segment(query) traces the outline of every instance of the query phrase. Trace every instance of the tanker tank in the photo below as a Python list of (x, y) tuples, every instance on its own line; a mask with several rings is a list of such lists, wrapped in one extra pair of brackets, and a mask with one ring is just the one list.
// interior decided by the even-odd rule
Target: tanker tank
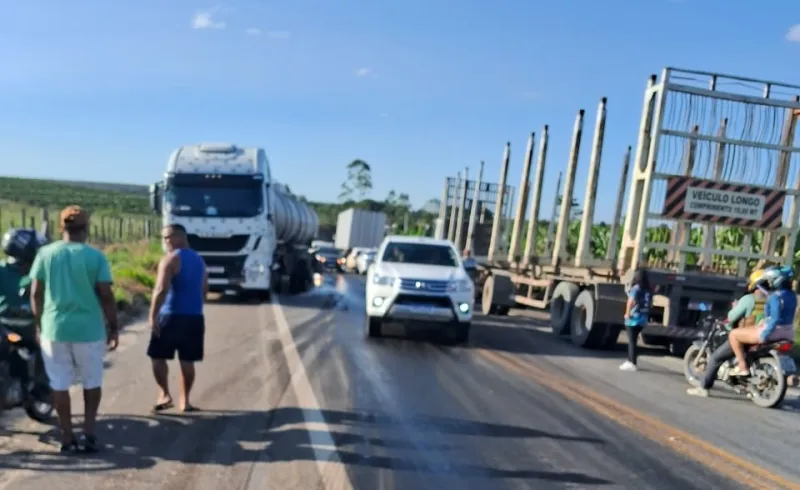
[(271, 200), (270, 204), (277, 240), (282, 243), (309, 244), (317, 235), (319, 224), (318, 214), (306, 204), (298, 200), (286, 191), (283, 186), (276, 184), (272, 186)]

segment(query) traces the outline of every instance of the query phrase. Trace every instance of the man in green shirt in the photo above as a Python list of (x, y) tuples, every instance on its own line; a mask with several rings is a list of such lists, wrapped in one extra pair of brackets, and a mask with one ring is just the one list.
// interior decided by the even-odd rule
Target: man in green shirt
[[(32, 282), (33, 312), (37, 319), (43, 360), (53, 391), (53, 400), (62, 434), (62, 452), (75, 452), (81, 449), (88, 452), (96, 451), (95, 424), (101, 397), (104, 358), (106, 349), (114, 350), (118, 342), (118, 327), (114, 297), (111, 289), (112, 279), (108, 262), (103, 253), (85, 243), (89, 223), (87, 214), (78, 206), (69, 206), (61, 212), (60, 220), (62, 240), (42, 247), (37, 255), (30, 272)], [(80, 445), (73, 434), (69, 389), (78, 375), (83, 385), (85, 406), (84, 431)]]

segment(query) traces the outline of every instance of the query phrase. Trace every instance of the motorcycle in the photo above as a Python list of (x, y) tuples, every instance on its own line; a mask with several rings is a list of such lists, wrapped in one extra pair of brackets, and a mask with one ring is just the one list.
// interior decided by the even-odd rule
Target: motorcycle
[(0, 317), (0, 409), (8, 409), (22, 407), (30, 418), (39, 422), (45, 422), (51, 417), (53, 410), (49, 380), (45, 371), (40, 348), (37, 341), (33, 315), (29, 309), (5, 311)]
[[(716, 379), (724, 383), (738, 393), (746, 396), (756, 405), (763, 408), (774, 408), (781, 404), (784, 399), (790, 383), (789, 378), (797, 375), (797, 367), (795, 362), (788, 354), (792, 349), (793, 341), (776, 341), (750, 347), (745, 353), (751, 374), (746, 377), (732, 376), (728, 373), (738, 365), (735, 358), (725, 361), (718, 369)], [(714, 351), (727, 341), (729, 332), (724, 321), (709, 316), (700, 321), (701, 332), (698, 340), (694, 341), (684, 355), (684, 373), (687, 380), (692, 386), (699, 387), (709, 359)]]

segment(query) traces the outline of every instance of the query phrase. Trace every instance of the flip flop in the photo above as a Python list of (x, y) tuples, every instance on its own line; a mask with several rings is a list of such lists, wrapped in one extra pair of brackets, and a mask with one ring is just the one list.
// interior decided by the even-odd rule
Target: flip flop
[(183, 413), (196, 412), (200, 411), (200, 409), (192, 405), (188, 405), (182, 410), (180, 411)]
[(156, 413), (173, 408), (174, 404), (172, 400), (164, 402), (154, 405), (151, 410), (151, 413)]

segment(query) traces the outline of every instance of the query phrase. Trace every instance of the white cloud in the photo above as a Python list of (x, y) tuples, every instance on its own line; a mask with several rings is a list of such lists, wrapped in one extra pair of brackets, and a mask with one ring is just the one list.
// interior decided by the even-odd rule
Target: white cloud
[(223, 21), (218, 20), (214, 17), (224, 9), (220, 5), (211, 9), (199, 11), (197, 11), (192, 19), (192, 29), (224, 29), (227, 24)]
[(800, 24), (794, 24), (788, 31), (786, 35), (786, 39), (791, 42), (796, 42), (800, 43)]
[(288, 39), (290, 36), (290, 32), (286, 31), (268, 31), (267, 34), (268, 37), (274, 39)]
[(372, 69), (364, 67), (365, 68), (360, 68), (355, 71), (355, 76), (361, 78), (369, 77), (373, 77), (373, 79), (376, 75)]
[(245, 33), (248, 35), (253, 36), (258, 36), (262, 33), (261, 29), (254, 27), (250, 27), (245, 29)]

